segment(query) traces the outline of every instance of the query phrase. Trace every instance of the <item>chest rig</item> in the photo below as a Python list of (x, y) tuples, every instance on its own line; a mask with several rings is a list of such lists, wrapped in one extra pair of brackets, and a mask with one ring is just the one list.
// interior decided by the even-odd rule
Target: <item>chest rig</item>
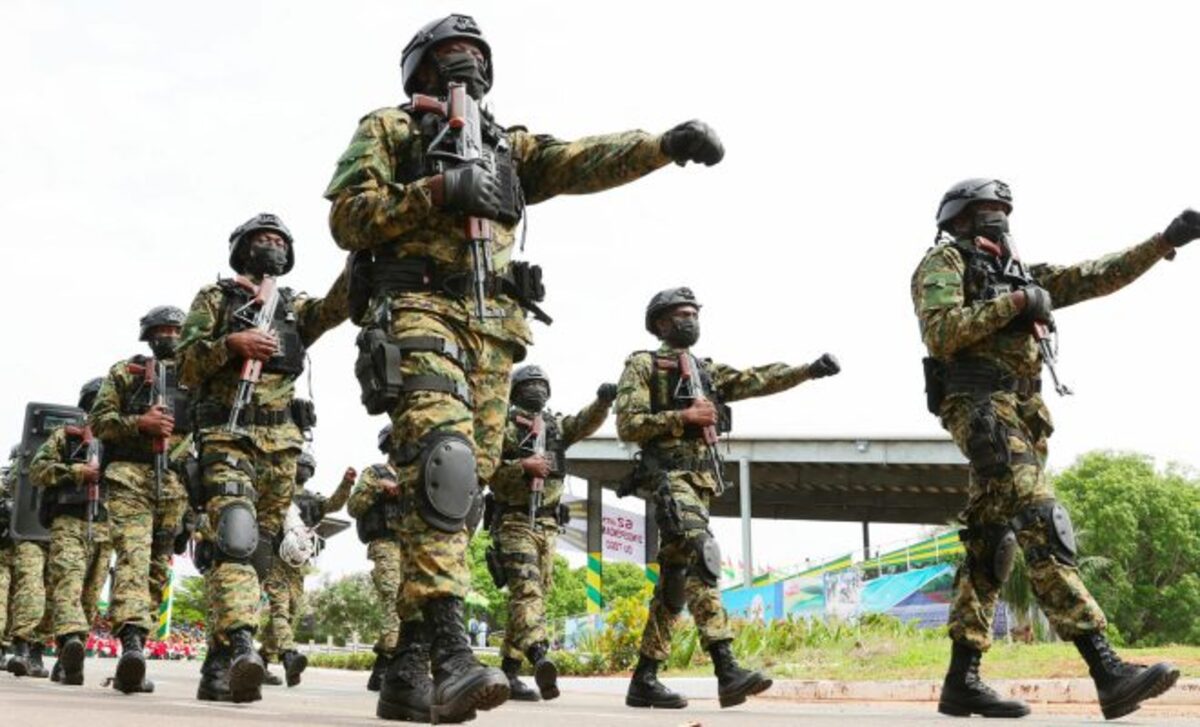
[[(127, 372), (134, 377), (135, 384), (132, 390), (126, 394), (122, 413), (140, 415), (148, 411), (154, 403), (156, 360), (138, 354), (131, 358), (126, 367)], [(180, 385), (175, 362), (168, 362), (165, 368), (166, 378), (163, 388), (166, 405), (175, 419), (174, 434), (189, 434), (192, 430), (190, 399), (188, 390)]]
[[(663, 355), (656, 352), (648, 352), (652, 358), (653, 366), (650, 382), (650, 397), (651, 409), (653, 413), (682, 410), (691, 406), (693, 399), (688, 393), (681, 376), (678, 355)], [(710, 360), (706, 359), (694, 358), (696, 365), (697, 384), (702, 394), (714, 404), (718, 411), (717, 431), (722, 435), (731, 431), (731, 408), (723, 402), (719, 393), (713, 385)], [(684, 431), (684, 437), (688, 439), (702, 438), (703, 434), (701, 427), (687, 426)]]
[[(263, 364), (262, 371), (296, 378), (303, 372), (306, 350), (299, 331), (294, 302), (296, 294), (289, 288), (279, 288), (280, 298), (272, 328), (279, 341), (279, 350)], [(231, 279), (223, 279), (217, 282), (226, 297), (222, 324), (225, 332), (232, 333), (253, 328), (253, 318), (259, 307), (254, 301), (254, 294)]]
[[(566, 476), (566, 447), (557, 418), (548, 412), (543, 412), (542, 417), (544, 429), (544, 456), (550, 464), (550, 478), (561, 478)], [(514, 408), (509, 415), (516, 429), (519, 456), (523, 458), (535, 455), (537, 446), (536, 437), (533, 431), (533, 419), (527, 417)]]

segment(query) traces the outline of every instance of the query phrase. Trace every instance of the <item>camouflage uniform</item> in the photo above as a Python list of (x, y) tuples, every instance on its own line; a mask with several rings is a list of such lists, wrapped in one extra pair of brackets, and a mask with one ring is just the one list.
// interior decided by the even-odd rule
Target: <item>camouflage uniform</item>
[[(396, 445), (424, 442), (431, 433), (457, 433), (473, 443), (479, 481), (490, 481), (500, 459), (512, 363), (523, 358), (532, 336), (518, 303), (489, 287), (487, 308), (501, 312), (498, 318), (477, 319), (470, 300), (430, 287), (402, 292), (382, 291), (372, 296), (370, 310), (384, 315), (357, 319), (358, 325), (382, 327), (394, 341), (422, 337), (444, 340), (446, 355), (433, 350), (410, 350), (398, 364), (403, 377), (435, 376), (443, 390), (418, 389), (404, 391), (391, 411)], [(400, 107), (375, 110), (363, 118), (324, 195), (332, 202), (330, 225), (335, 242), (344, 250), (373, 252), (376, 261), (427, 263), (442, 280), (470, 274), (464, 216), (436, 207), (422, 157), (429, 140), (419, 117)], [(660, 136), (634, 131), (566, 142), (515, 127), (505, 132), (526, 204), (535, 204), (559, 195), (596, 192), (630, 182), (670, 163), (660, 148)], [(399, 530), (403, 552), (420, 556), (404, 558), (403, 599), (413, 611), (430, 599), (466, 597), (470, 576), (465, 561), (468, 532), (442, 533), (422, 520), (415, 508), (409, 508)], [(512, 260), (517, 225), (492, 221), (491, 253), (495, 272), (507, 274)], [(396, 447), (398, 482), (406, 499), (417, 497), (419, 447)]]
[[(292, 626), (293, 619), (300, 610), (306, 566), (296, 567), (279, 558), (275, 558), (270, 573), (263, 583), (263, 591), (267, 595), (270, 618), (262, 638), (261, 652), (265, 659), (274, 659), (283, 651), (295, 648)], [(318, 504), (320, 517), (336, 512), (346, 504), (353, 484), (353, 480), (343, 480), (328, 499), (318, 494), (303, 490), (295, 495), (297, 500), (304, 496), (314, 498)]]
[[(138, 418), (151, 407), (151, 385), (147, 380), (147, 370), (153, 371), (154, 360), (138, 355), (112, 365), (89, 414), (89, 424), (105, 446), (104, 482), (108, 489), (108, 507), (112, 545), (116, 558), (109, 614), (116, 634), (127, 624), (150, 633), (157, 625), (155, 593), (160, 600), (171, 556), (173, 539), (180, 530), (187, 506), (187, 493), (177, 474), (169, 468), (163, 473), (161, 495), (157, 495), (153, 462), (153, 439), (138, 430)], [(189, 448), (188, 434), (184, 430), (185, 413), (176, 411), (177, 426), (168, 443), (168, 451), (176, 456)], [(173, 370), (174, 362), (166, 361), (168, 368)]]
[[(397, 471), (389, 464), (375, 464), (365, 468), (351, 492), (347, 507), (348, 513), (357, 520), (360, 538), (368, 541), (367, 557), (373, 562), (372, 579), (382, 613), (383, 626), (375, 645), (376, 654), (390, 654), (396, 650), (401, 626), (401, 616), (398, 611), (403, 571), (401, 546), (396, 536), (387, 526), (387, 519), (383, 511), (383, 492), (381, 484), (386, 481), (397, 482)], [(404, 614), (405, 620), (420, 619), (420, 612)]]
[[(0, 542), (0, 650), (7, 650), (10, 644), (9, 625), (9, 595), (12, 583), (13, 571), (13, 559), (15, 547), (10, 537), (6, 536)], [(18, 461), (14, 459), (9, 462), (9, 468), (0, 482), (0, 502), (6, 501), (11, 502), (12, 494), (18, 468)]]
[(534, 454), (528, 441), (529, 423), (536, 414), (515, 405), (511, 407), (504, 440), (503, 461), (490, 485), (499, 509), (490, 529), (504, 566), (509, 594), (509, 618), (501, 653), (503, 657), (520, 660), (533, 644), (549, 642), (546, 626), (545, 599), (553, 583), (555, 544), (560, 525), (557, 513), (564, 487), (566, 449), (595, 432), (602, 425), (610, 410), (611, 402), (598, 398), (573, 416), (566, 416), (546, 410), (542, 414), (546, 429), (547, 455), (553, 458), (551, 474), (544, 481), (543, 505), (536, 513), (536, 525), (531, 525), (529, 517), (530, 485), (519, 460)]
[[(1074, 564), (1061, 556), (1041, 557), (1054, 551), (1044, 514), (1035, 514), (1037, 506), (1055, 499), (1044, 469), (1053, 422), (1040, 392), (1042, 356), (1028, 324), (1013, 323), (1019, 314), (1011, 295), (986, 299), (981, 289), (987, 254), (976, 249), (971, 237), (956, 239), (944, 232), (935, 246), (928, 251), (912, 277), (911, 292), (923, 340), (931, 357), (949, 366), (968, 361), (995, 368), (1007, 382), (1004, 386), (980, 387), (975, 392), (948, 390), (938, 412), (942, 425), (972, 464), (969, 500), (959, 519), (971, 530), (1007, 524), (1017, 518), (1022, 522), (1015, 536), (1029, 563), (1029, 576), (1040, 604), (1060, 638), (1068, 639), (1104, 630), (1105, 616), (1084, 585)], [(1049, 292), (1056, 310), (1118, 290), (1134, 280), (1174, 249), (1158, 235), (1122, 252), (1068, 267), (1035, 264), (1028, 268), (1034, 280)], [(991, 548), (983, 538), (967, 540), (968, 556), (955, 575), (955, 595), (950, 614), (950, 637), (983, 652), (991, 645), (991, 623), (1001, 584), (988, 565)], [(1007, 461), (981, 475), (981, 444), (995, 445), (980, 439), (980, 427), (985, 425), (1007, 444)]]
[(25, 540), (15, 543), (12, 559), (12, 578), (10, 602), (10, 635), (12, 639), (18, 639), (39, 645), (51, 636), (51, 619), (48, 609), (50, 593), (47, 575), (47, 557), (50, 546), (45, 542)]
[[(89, 595), (94, 598), (98, 593), (87, 591), (99, 571), (106, 576), (111, 552), (106, 509), (101, 501), (93, 519), (89, 539), (86, 505), (58, 504), (53, 512), (51, 525), (48, 569), (53, 592), (52, 605), (53, 634), (58, 637), (89, 633), (96, 608), (95, 601), (87, 602)], [(78, 429), (60, 427), (52, 432), (35, 454), (30, 464), (30, 480), (40, 488), (85, 487), (76, 466), (86, 462), (86, 446)], [(54, 492), (47, 492), (42, 497), (52, 497)]]
[[(617, 389), (616, 412), (619, 439), (641, 445), (643, 486), (653, 491), (665, 479), (678, 511), (679, 523), (672, 522), (661, 499), (654, 513), (659, 529), (659, 555), (660, 575), (641, 642), (641, 655), (655, 661), (664, 661), (669, 655), (672, 628), (679, 615), (665, 601), (666, 574), (669, 570), (686, 571), (683, 598), (699, 630), (702, 645), (707, 651), (713, 643), (732, 640), (733, 634), (717, 588), (702, 581), (699, 549), (706, 538), (710, 538), (708, 505), (717, 487), (702, 437), (684, 426), (678, 406), (672, 400), (671, 367), (683, 351), (665, 344), (654, 352), (638, 352), (628, 358)], [(780, 363), (740, 371), (706, 359), (697, 361), (704, 371), (697, 374), (710, 379), (712, 396), (722, 403), (782, 392), (813, 377), (807, 365), (795, 367)]]
[[(181, 382), (192, 391), (199, 449), (207, 501), (208, 530), (203, 534), (206, 542), (215, 544), (220, 511), (238, 502), (253, 509), (263, 538), (273, 539), (278, 533), (292, 499), (297, 461), (304, 439), (289, 415), (297, 373), (278, 373), (268, 361), (253, 391), (252, 401), (246, 410), (245, 434), (227, 432), (225, 424), (238, 389), (242, 362), (226, 348), (226, 337), (231, 331), (229, 298), (236, 287), (229, 281), (205, 287), (197, 294), (183, 327), (177, 355)], [(258, 576), (251, 565), (226, 561), (215, 563), (206, 578), (207, 596), (213, 613), (209, 628), (220, 638), (235, 628), (256, 628), (261, 589)], [(294, 312), (294, 321), (302, 347), (309, 347), (324, 333), (345, 320), (347, 311), (345, 278), (339, 276), (324, 299), (312, 298), (283, 289)]]

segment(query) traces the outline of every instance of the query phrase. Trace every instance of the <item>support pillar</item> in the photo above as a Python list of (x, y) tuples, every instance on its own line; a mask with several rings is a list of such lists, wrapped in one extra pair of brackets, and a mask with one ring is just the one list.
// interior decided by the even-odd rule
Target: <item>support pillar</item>
[(753, 585), (752, 524), (752, 488), (749, 459), (743, 458), (738, 461), (739, 474), (738, 485), (739, 489), (743, 563), (743, 585), (748, 588)]
[(870, 548), (869, 521), (863, 521), (862, 524), (863, 552), (863, 557), (864, 561), (869, 561), (871, 557)]
[(586, 589), (587, 601), (587, 612), (591, 614), (600, 613), (604, 606), (602, 592), (603, 549), (602, 544), (603, 531), (602, 514), (602, 487), (599, 481), (588, 480), (586, 541), (587, 551)]
[(646, 499), (645, 504), (644, 526), (645, 530), (644, 572), (647, 581), (652, 587), (656, 587), (659, 577), (659, 564), (657, 560), (657, 556), (659, 549), (659, 536), (656, 517), (656, 508), (652, 500)]

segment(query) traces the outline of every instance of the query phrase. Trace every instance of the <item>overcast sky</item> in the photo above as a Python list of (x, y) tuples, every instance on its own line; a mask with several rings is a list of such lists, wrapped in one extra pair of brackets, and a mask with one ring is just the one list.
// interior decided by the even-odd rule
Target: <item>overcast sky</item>
[[(876, 2), (705, 5), (689, 2), (501, 3), (369, 2), (52, 2), (8, 0), (0, 27), (3, 109), (0, 113), (0, 309), (5, 310), (1, 436), (15, 443), (26, 401), (74, 402), (80, 384), (139, 351), (137, 319), (154, 304), (188, 306), (198, 288), (226, 274), (229, 230), (258, 211), (277, 212), (295, 232), (297, 263), (286, 284), (321, 295), (345, 259), (330, 238), (322, 192), (361, 115), (401, 101), (399, 52), (420, 24), (451, 11), (474, 13), (494, 49), (495, 89), (489, 97), (499, 122), (565, 138), (636, 128), (659, 132), (689, 118), (703, 118), (721, 133), (728, 155), (718, 167), (669, 168), (607, 194), (550, 200), (529, 210), (527, 258), (544, 266), (552, 328), (537, 325), (530, 360), (547, 367), (554, 381), (553, 407), (576, 410), (603, 381), (616, 381), (627, 353), (654, 344), (640, 327), (644, 305), (657, 289), (688, 283), (704, 302), (701, 353), (735, 366), (810, 360), (829, 350), (843, 361), (844, 374), (735, 408), (739, 435), (934, 434), (941, 430), (923, 406), (920, 341), (909, 295), (910, 274), (933, 239), (935, 207), (946, 188), (963, 177), (998, 176), (1014, 188), (1013, 234), (1027, 260), (1073, 263), (1142, 241), (1200, 198), (1196, 177), (1195, 6), (1183, 4)], [(1194, 423), (1197, 398), (1193, 333), (1200, 250), (1186, 249), (1124, 292), (1056, 314), (1062, 337), (1060, 372), (1077, 396), (1048, 396), (1059, 430), (1051, 441), (1051, 465), (1060, 469), (1091, 448), (1129, 449), (1192, 465), (1200, 463)], [(371, 464), (380, 418), (366, 417), (352, 372), (356, 329), (347, 324), (323, 337), (311, 352), (319, 424), (315, 444), (319, 488), (329, 492), (345, 466)], [(755, 558), (780, 565), (855, 549), (859, 525), (756, 523)], [(368, 567), (353, 536), (338, 536), (321, 565), (332, 573)], [(737, 525), (718, 526), (725, 552), (738, 556)], [(912, 535), (913, 528), (875, 526), (877, 543)]]

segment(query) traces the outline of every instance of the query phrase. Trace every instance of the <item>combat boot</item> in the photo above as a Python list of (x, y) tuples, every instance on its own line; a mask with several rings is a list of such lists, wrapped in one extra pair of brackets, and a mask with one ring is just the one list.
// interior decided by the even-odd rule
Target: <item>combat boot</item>
[(56, 659), (55, 664), (51, 669), (50, 677), (50, 681), (54, 683), (62, 683), (63, 679), (63, 669), (61, 659)]
[(281, 653), (281, 662), (284, 668), (287, 687), (293, 687), (298, 685), (301, 680), (301, 675), (307, 667), (307, 657), (294, 649), (286, 650)]
[(44, 644), (40, 642), (30, 643), (29, 658), (29, 665), (28, 676), (36, 678), (47, 678), (50, 672), (44, 667), (43, 658)]
[(1171, 663), (1161, 662), (1148, 667), (1123, 661), (1114, 651), (1102, 633), (1094, 633), (1075, 638), (1074, 643), (1087, 663), (1096, 687), (1103, 716), (1110, 720), (1119, 718), (1138, 710), (1141, 702), (1160, 695), (1173, 687), (1181, 673)]
[(269, 655), (259, 650), (259, 655), (263, 663), (263, 684), (269, 686), (282, 686), (284, 682), (280, 676), (271, 671), (269, 667), (271, 662)]
[(373, 648), (376, 655), (367, 684), (368, 691), (378, 692), (380, 690), (384, 674), (386, 673), (390, 660), (393, 655), (384, 651), (378, 646)]
[(229, 655), (228, 648), (215, 642), (207, 651), (201, 670), (201, 678), (197, 691), (197, 700), (204, 701), (231, 702), (232, 698), (229, 686)]
[(731, 650), (731, 640), (723, 640), (710, 645), (709, 651), (713, 661), (715, 674), (718, 679), (718, 689), (719, 703), (722, 708), (731, 707), (745, 702), (748, 697), (762, 692), (772, 687), (773, 681), (761, 673), (741, 668), (737, 663)]
[(388, 661), (382, 681), (377, 708), (377, 716), (386, 719), (428, 723), (432, 721), (431, 710), (434, 688), (430, 673), (430, 634), (424, 623), (405, 620), (401, 627), (400, 642), (397, 649)]
[(469, 645), (464, 626), (464, 604), (460, 597), (443, 597), (427, 601), (422, 607), (423, 618), (431, 635), (431, 661), (434, 683), (434, 692), (431, 716), (433, 723), (445, 722), (451, 723), (464, 721), (473, 717), (476, 710), (488, 711), (502, 705), (509, 697), (508, 679), (499, 669), (484, 666), (476, 659)]
[(67, 685), (82, 685), (84, 681), (84, 671), (85, 653), (84, 634), (69, 634), (58, 639), (58, 656), (54, 670), (59, 672), (60, 680), (55, 680)]
[(674, 692), (657, 680), (657, 671), (659, 662), (639, 653), (639, 659), (631, 679), (625, 702), (628, 707), (680, 709), (688, 706), (687, 698)]
[(18, 677), (27, 676), (29, 672), (30, 662), (29, 647), (29, 643), (20, 638), (14, 638), (12, 644), (12, 652), (10, 657), (6, 666), (8, 672)]
[(968, 717), (974, 714), (996, 718), (1018, 718), (1027, 715), (1030, 711), (1027, 704), (1019, 700), (1004, 700), (980, 679), (979, 670), (982, 651), (956, 641), (952, 645), (952, 656), (950, 666), (944, 681), (938, 706), (938, 712), (951, 716)]
[(505, 657), (502, 661), (501, 668), (508, 679), (511, 700), (536, 702), (541, 700), (539, 692), (534, 690), (519, 678), (519, 672), (522, 660)]
[(535, 681), (538, 686), (542, 700), (553, 700), (561, 694), (557, 684), (557, 667), (548, 657), (548, 646), (544, 641), (532, 645), (525, 654), (534, 668)]
[(118, 634), (122, 648), (122, 653), (116, 667), (115, 676), (112, 683), (114, 689), (129, 694), (142, 691), (142, 683), (145, 677), (146, 669), (146, 661), (143, 649), (147, 633), (145, 629), (130, 624), (126, 624), (119, 629)]
[(9, 652), (8, 647), (0, 644), (0, 671), (7, 671), (7, 665), (9, 657)]
[(257, 701), (262, 699), (261, 690), (265, 669), (263, 662), (254, 648), (253, 639), (253, 630), (249, 627), (241, 627), (226, 632), (230, 651), (229, 684), (232, 701), (238, 703)]

